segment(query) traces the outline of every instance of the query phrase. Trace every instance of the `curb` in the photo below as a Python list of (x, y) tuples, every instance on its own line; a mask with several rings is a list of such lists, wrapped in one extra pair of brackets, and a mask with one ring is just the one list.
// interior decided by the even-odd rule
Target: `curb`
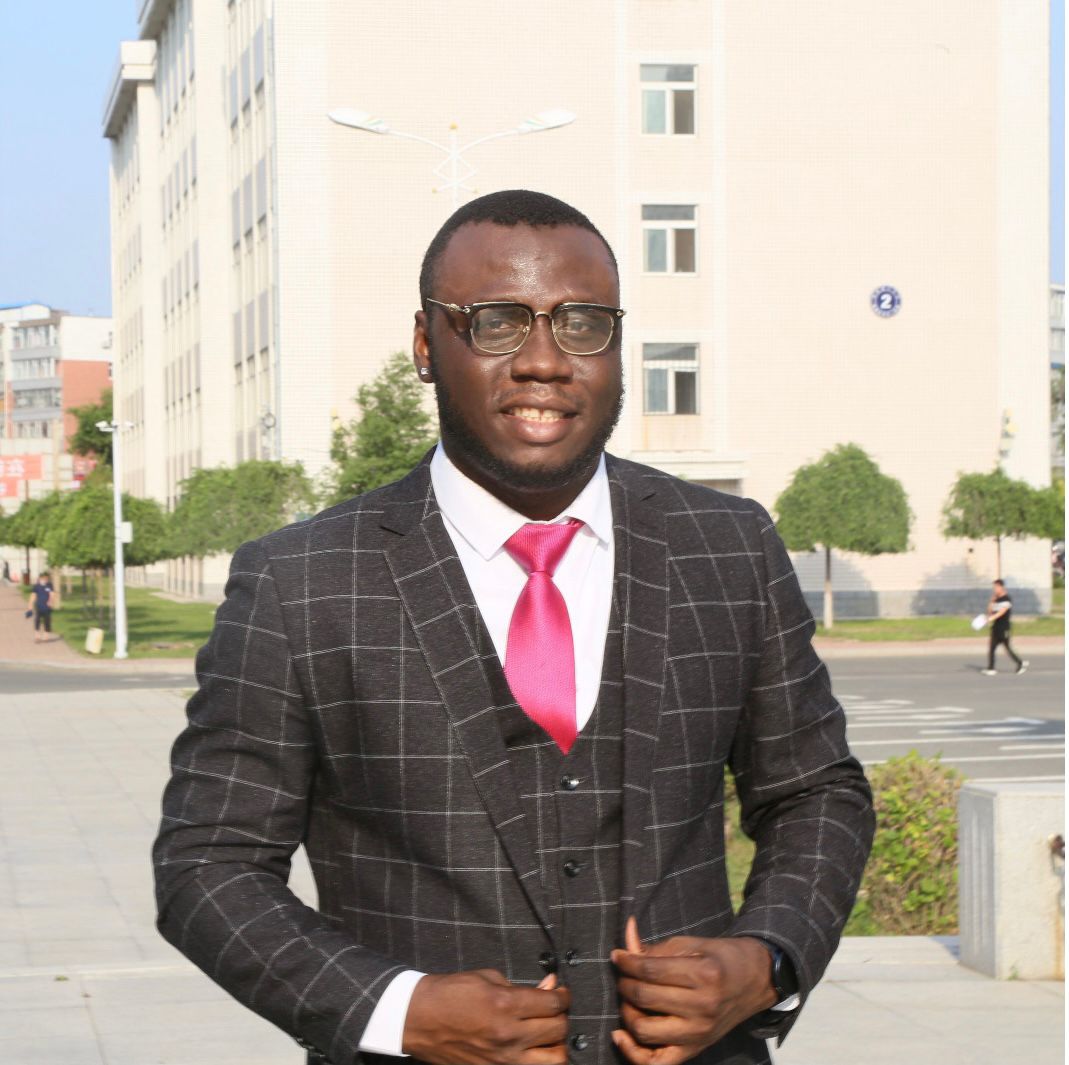
[[(988, 642), (969, 638), (945, 638), (926, 641), (866, 641), (818, 637), (813, 640), (813, 647), (822, 659), (832, 660), (838, 658), (943, 657), (954, 656), (986, 660)], [(1038, 636), (1012, 639), (1015, 650), (1031, 656), (1065, 656), (1065, 639), (1058, 636)]]

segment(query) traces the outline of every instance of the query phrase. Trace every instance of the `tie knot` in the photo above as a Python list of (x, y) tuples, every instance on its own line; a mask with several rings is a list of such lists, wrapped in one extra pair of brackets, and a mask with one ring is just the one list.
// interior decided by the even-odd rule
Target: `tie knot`
[(505, 542), (505, 548), (513, 559), (529, 574), (544, 572), (551, 578), (575, 535), (583, 523), (577, 519), (570, 519), (566, 522), (551, 524), (525, 524)]

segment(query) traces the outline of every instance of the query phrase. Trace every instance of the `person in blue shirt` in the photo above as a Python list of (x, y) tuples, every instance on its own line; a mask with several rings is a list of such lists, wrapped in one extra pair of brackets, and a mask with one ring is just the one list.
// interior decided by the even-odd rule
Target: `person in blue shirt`
[(54, 599), (54, 592), (49, 573), (46, 571), (41, 573), (31, 590), (34, 620), (35, 642), (45, 642), (51, 633), (51, 621)]

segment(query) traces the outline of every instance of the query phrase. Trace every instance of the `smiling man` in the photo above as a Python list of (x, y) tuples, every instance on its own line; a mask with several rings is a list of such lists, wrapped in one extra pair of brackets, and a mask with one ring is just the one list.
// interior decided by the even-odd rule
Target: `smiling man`
[[(370, 1054), (405, 1054), (440, 1065), (745, 1063), (769, 1061), (764, 1037), (785, 1034), (832, 955), (856, 892), (874, 828), (868, 786), (845, 741), (845, 719), (810, 643), (814, 626), (781, 542), (762, 507), (604, 454), (622, 405), (622, 322), (616, 261), (604, 238), (580, 211), (543, 194), (513, 190), (479, 198), (454, 213), (424, 256), (414, 342), (416, 372), (436, 390), (442, 442), (408, 477), (239, 549), (211, 640), (198, 659), (199, 690), (188, 705), (189, 725), (177, 741), (155, 854), (160, 931), (238, 999), (291, 1033), (314, 1059), (348, 1064)], [(733, 914), (724, 863), (724, 769), (731, 768), (756, 854), (742, 907)], [(308, 909), (286, 887), (291, 853), (305, 844), (318, 883), (319, 911)]]

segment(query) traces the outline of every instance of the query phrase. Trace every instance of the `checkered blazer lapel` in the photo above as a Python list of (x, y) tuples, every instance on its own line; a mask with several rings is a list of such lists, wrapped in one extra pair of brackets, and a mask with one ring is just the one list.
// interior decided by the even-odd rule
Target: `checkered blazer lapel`
[(622, 942), (623, 924), (630, 912), (640, 916), (654, 884), (657, 867), (657, 840), (651, 837), (651, 781), (665, 689), (668, 606), (668, 563), (665, 513), (657, 498), (657, 478), (641, 474), (606, 455), (612, 505), (615, 545), (615, 592), (622, 631), (624, 731), (623, 740), (623, 843), (620, 917)]
[(551, 926), (548, 904), (541, 886), (535, 850), (527, 832), (520, 799), (498, 721), (501, 707), (495, 703), (486, 670), (497, 656), (492, 646), (481, 646), (477, 634), (480, 621), (472, 592), (445, 526), (431, 487), (428, 463), (424, 462), (398, 485), (398, 500), (384, 511), (381, 525), (398, 535), (395, 544), (387, 548), (385, 556), (405, 610), (442, 697), (449, 721), (467, 758), (476, 786), (502, 845), (538, 917), (548, 930)]

